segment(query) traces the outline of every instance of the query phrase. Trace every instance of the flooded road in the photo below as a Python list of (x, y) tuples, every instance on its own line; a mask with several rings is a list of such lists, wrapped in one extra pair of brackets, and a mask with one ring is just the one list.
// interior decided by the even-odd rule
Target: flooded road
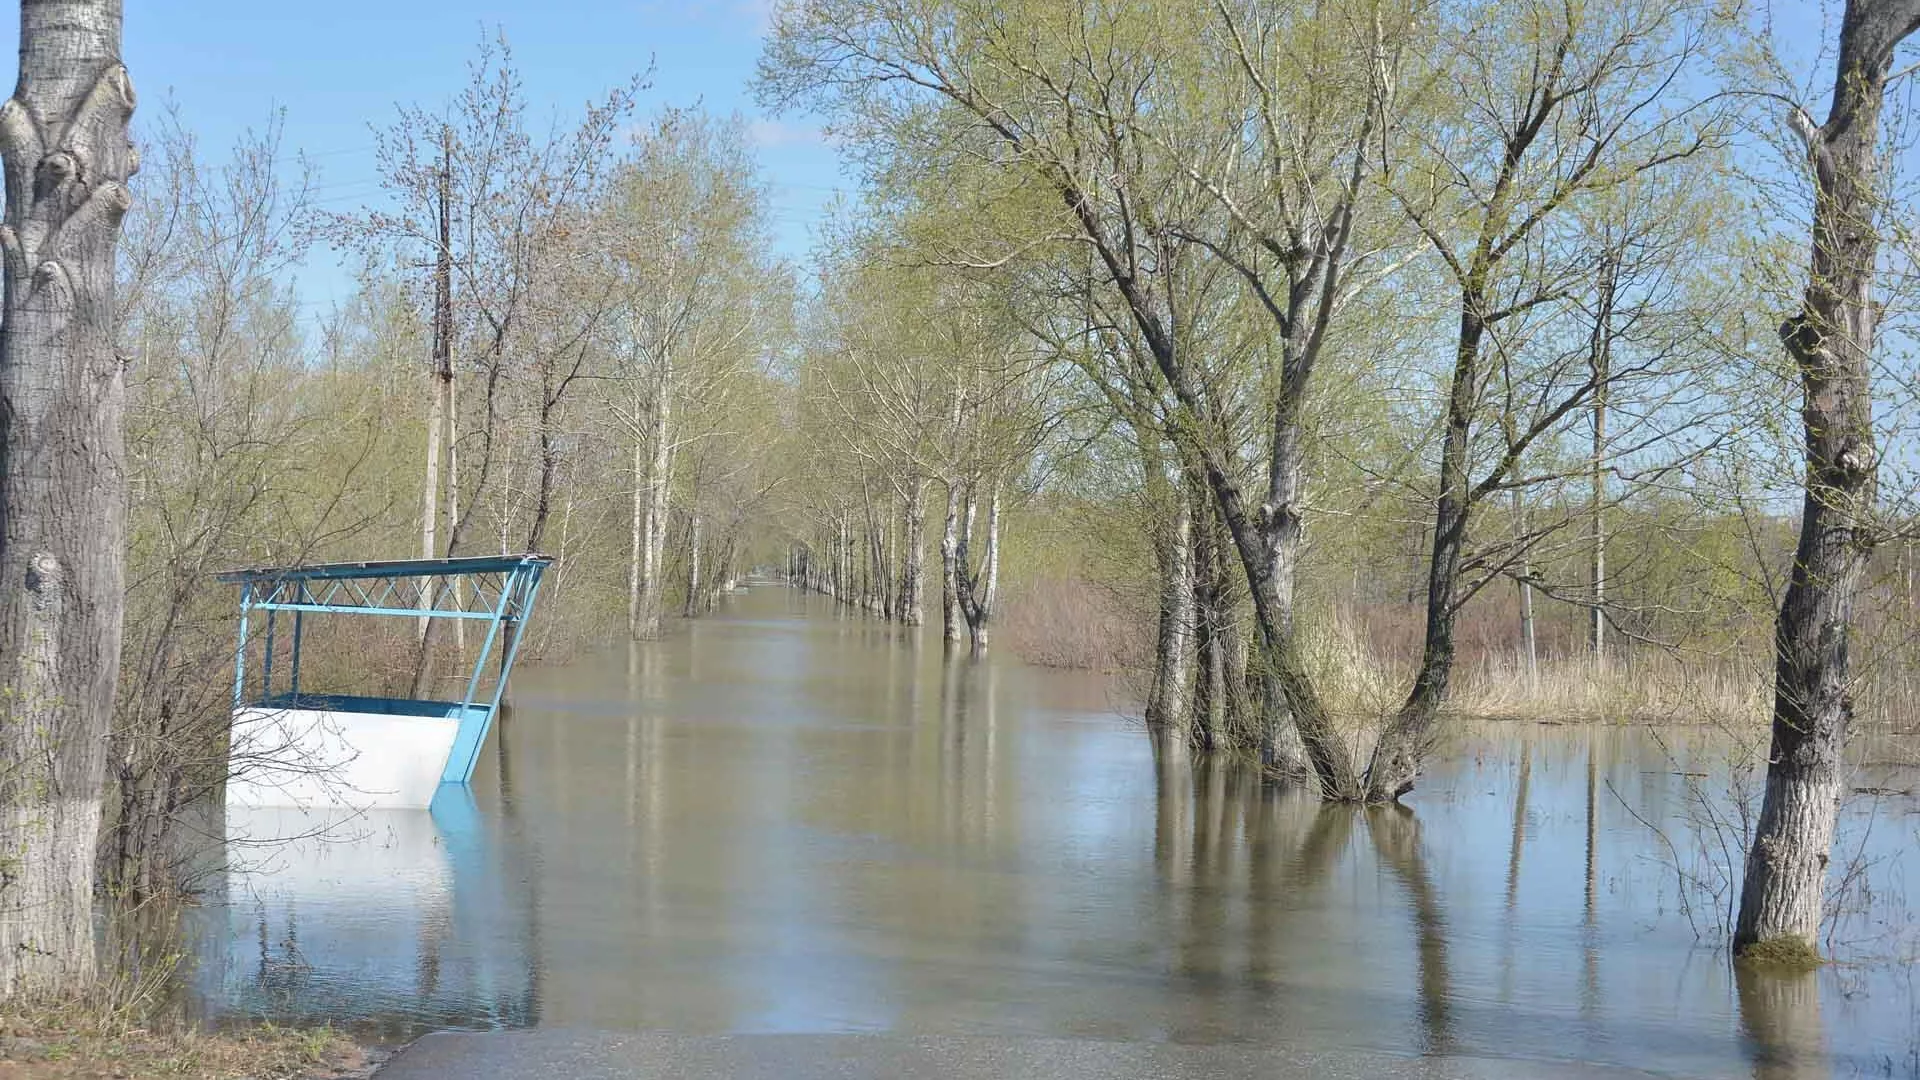
[[(523, 667), (468, 799), (367, 816), (324, 839), (263, 848), (242, 842), (283, 824), (240, 813), (228, 819), (230, 872), (215, 879), (203, 909), (197, 991), (208, 1013), (334, 1024), (395, 1038), (437, 1028), (582, 1027), (699, 1033), (876, 1031), (1279, 1043), (1619, 1064), (1680, 1077), (1920, 1076), (1912, 886), (1920, 885), (1920, 804), (1910, 795), (1861, 796), (1849, 804), (1839, 862), (1853, 866), (1829, 948), (1848, 961), (1801, 980), (1738, 978), (1721, 951), (1741, 815), (1724, 775), (1727, 740), (1710, 733), (1529, 725), (1479, 725), (1449, 745), (1404, 809), (1327, 809), (1228, 767), (1158, 761), (1106, 679), (944, 657), (936, 631), (923, 640), (771, 585), (729, 599), (717, 617), (677, 628), (674, 637), (555, 668)], [(1914, 773), (1880, 768), (1874, 787), (1911, 788)]]

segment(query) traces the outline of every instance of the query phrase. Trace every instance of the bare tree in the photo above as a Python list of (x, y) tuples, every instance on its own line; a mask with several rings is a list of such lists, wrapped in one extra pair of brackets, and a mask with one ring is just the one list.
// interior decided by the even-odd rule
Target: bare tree
[[(522, 83), (505, 40), (483, 42), (466, 87), (446, 117), (421, 107), (403, 108), (391, 127), (375, 131), (377, 155), (390, 206), (332, 217), (332, 232), (340, 242), (430, 271), (436, 340), (428, 372), (431, 420), (424, 483), (422, 537), (449, 557), (463, 549), (496, 465), (494, 451), (502, 390), (524, 340), (524, 323), (539, 291), (570, 253), (565, 240), (593, 204), (617, 134), (646, 78), (641, 75), (588, 106), (578, 125), (541, 134), (529, 129)], [(459, 412), (453, 399), (462, 366), (481, 377), (480, 418), (472, 429), (474, 466), (464, 478), (458, 471), (462, 440), (452, 436)], [(436, 529), (443, 494), (446, 530)], [(449, 426), (437, 433), (432, 418)]]
[(1801, 309), (1779, 328), (1802, 385), (1805, 465), (1804, 496), (1798, 545), (1776, 623), (1772, 739), (1764, 800), (1745, 871), (1734, 946), (1812, 958), (1823, 907), (1826, 874), (1844, 782), (1842, 756), (1853, 712), (1848, 649), (1864, 570), (1879, 537), (1875, 517), (1879, 461), (1872, 418), (1872, 364), (1878, 308), (1874, 288), (1885, 185), (1879, 145), (1885, 92), (1897, 46), (1920, 27), (1920, 0), (1849, 0), (1842, 18), (1832, 99), (1826, 123), (1817, 125), (1797, 106), (1789, 119), (1805, 144), (1814, 184), (1811, 267)]
[(1699, 61), (1705, 45), (1695, 9), (1681, 0), (1589, 10), (1545, 1), (1473, 8), (1463, 14), (1463, 29), (1432, 59), (1455, 87), (1419, 140), (1424, 149), (1398, 164), (1391, 191), (1437, 257), (1458, 299), (1445, 396), (1438, 409), (1441, 437), (1421, 660), (1411, 689), (1377, 744), (1366, 778), (1368, 800), (1395, 800), (1411, 789), (1434, 737), (1434, 722), (1449, 692), (1457, 648), (1454, 625), (1463, 606), (1497, 573), (1523, 572), (1533, 529), (1523, 530), (1501, 554), (1472, 553), (1471, 524), (1488, 500), (1536, 482), (1521, 466), (1588, 409), (1602, 387), (1642, 373), (1667, 358), (1646, 361), (1639, 372), (1608, 370), (1603, 384), (1585, 349), (1548, 348), (1536, 371), (1522, 359), (1522, 343), (1551, 340), (1554, 316), (1602, 261), (1590, 236), (1562, 225), (1583, 206), (1688, 161), (1713, 142), (1713, 126), (1671, 92)]

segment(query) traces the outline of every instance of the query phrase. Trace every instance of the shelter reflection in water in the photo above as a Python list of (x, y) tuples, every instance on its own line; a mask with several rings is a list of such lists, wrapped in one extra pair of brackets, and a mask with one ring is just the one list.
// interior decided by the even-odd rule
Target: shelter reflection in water
[(401, 1037), (429, 1029), (520, 1027), (538, 1024), (537, 963), (525, 936), (510, 931), (536, 921), (529, 891), (504, 868), (498, 831), (477, 811), (470, 792), (450, 786), (431, 810), (377, 809), (354, 813), (232, 807), (226, 809), (226, 868), (214, 885), (222, 903), (207, 905), (200, 934), (207, 942), (198, 971), (199, 992), (231, 1013), (293, 1024), (327, 1023), (370, 1035)]

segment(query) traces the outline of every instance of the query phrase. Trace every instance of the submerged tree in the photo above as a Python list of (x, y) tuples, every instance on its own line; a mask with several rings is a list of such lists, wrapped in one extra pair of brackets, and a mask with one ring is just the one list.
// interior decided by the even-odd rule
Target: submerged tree
[(1881, 309), (1874, 290), (1887, 184), (1880, 145), (1884, 99), (1897, 46), (1920, 28), (1920, 0), (1848, 0), (1842, 20), (1831, 105), (1822, 125), (1796, 107), (1789, 121), (1804, 142), (1814, 187), (1811, 264), (1801, 309), (1780, 326), (1780, 336), (1802, 384), (1805, 469), (1799, 540), (1776, 625), (1772, 733), (1764, 801), (1747, 862), (1734, 943), (1737, 949), (1812, 958), (1823, 908), (1826, 875), (1844, 784), (1843, 753), (1854, 710), (1849, 651), (1863, 575), (1879, 537), (1876, 509), (1879, 457), (1872, 414), (1875, 332)]
[[(854, 131), (898, 165), (934, 166), (1027, 204), (1020, 231), (989, 238), (991, 254), (972, 258), (992, 267), (1063, 243), (1075, 278), (1089, 264), (1101, 307), (1148, 364), (1118, 369), (1138, 390), (1121, 398), (1164, 397), (1174, 459), (1204, 479), (1252, 584), (1263, 671), (1271, 674), (1269, 753), (1281, 752), (1285, 711), (1303, 736), (1304, 754), (1285, 753), (1290, 770), (1311, 767), (1325, 791), (1354, 798), (1361, 792), (1349, 751), (1315, 696), (1294, 644), (1291, 575), (1298, 548), (1300, 402), (1339, 294), (1366, 133), (1377, 114), (1371, 97), (1382, 92), (1378, 23), (1350, 36), (1338, 19), (1316, 28), (1334, 59), (1316, 73), (1329, 85), (1362, 87), (1358, 104), (1275, 102), (1317, 72), (1278, 60), (1286, 28), (1225, 5), (1218, 20), (1196, 20), (1171, 5), (989, 4), (968, 0), (809, 1), (783, 11), (763, 72), (763, 86), (774, 101), (825, 94), (844, 110)], [(1271, 426), (1258, 486), (1250, 488), (1230, 418), (1239, 389), (1185, 326), (1214, 312), (1195, 300), (1210, 252), (1243, 274), (1251, 294), (1262, 295), (1289, 345), (1285, 376), (1272, 381)], [(1320, 149), (1297, 154), (1278, 129), (1307, 114), (1337, 133)], [(1273, 137), (1241, 135), (1238, 109), (1262, 116)], [(1220, 164), (1244, 152), (1260, 163), (1243, 171)], [(1191, 167), (1197, 140), (1205, 169)], [(1316, 193), (1304, 205), (1290, 203), (1305, 190)]]
[(715, 438), (725, 403), (742, 382), (751, 381), (765, 356), (776, 306), (764, 298), (783, 294), (785, 273), (763, 255), (766, 225), (764, 197), (748, 157), (742, 125), (695, 111), (673, 109), (656, 119), (640, 139), (636, 155), (616, 173), (595, 226), (603, 245), (599, 264), (618, 288), (607, 336), (612, 371), (603, 383), (604, 399), (631, 449), (631, 510), (628, 570), (628, 631), (637, 639), (658, 636), (665, 608), (669, 523), (681, 450)]
[(1422, 654), (1412, 687), (1378, 742), (1366, 776), (1367, 799), (1395, 800), (1412, 788), (1450, 688), (1457, 651), (1454, 628), (1462, 608), (1487, 582), (1502, 573), (1524, 571), (1537, 526), (1519, 530), (1516, 545), (1498, 554), (1474, 550), (1472, 525), (1490, 502), (1572, 473), (1536, 463), (1605, 394), (1632, 378), (1659, 376), (1679, 363), (1659, 351), (1634, 364), (1592, 364), (1591, 320), (1570, 302), (1616, 257), (1608, 237), (1580, 221), (1602, 201), (1639, 202), (1665, 194), (1657, 180), (1703, 156), (1717, 136), (1714, 120), (1674, 92), (1674, 85), (1697, 71), (1707, 44), (1699, 10), (1685, 0), (1651, 4), (1568, 6), (1551, 2), (1467, 6), (1430, 59), (1436, 71), (1423, 122), (1413, 124), (1406, 161), (1396, 163), (1390, 191), (1437, 259), (1458, 311), (1436, 417), (1441, 443), (1426, 580)]

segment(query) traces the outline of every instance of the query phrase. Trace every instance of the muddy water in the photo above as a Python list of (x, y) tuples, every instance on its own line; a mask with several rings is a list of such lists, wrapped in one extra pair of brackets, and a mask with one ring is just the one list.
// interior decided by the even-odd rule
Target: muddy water
[[(489, 747), (469, 800), (442, 799), (432, 813), (389, 812), (337, 827), (327, 839), (258, 848), (239, 841), (285, 824), (242, 815), (227, 821), (233, 870), (216, 878), (205, 909), (197, 992), (211, 1014), (336, 1023), (396, 1037), (440, 1027), (582, 1026), (691, 1032), (842, 1031), (1058, 1035), (1147, 1040), (1240, 1040), (1615, 1063), (1682, 1077), (1920, 1076), (1912, 886), (1920, 886), (1920, 803), (1906, 795), (1860, 796), (1849, 807), (1841, 859), (1856, 866), (1830, 948), (1850, 961), (1803, 980), (1738, 977), (1720, 951), (1741, 810), (1726, 781), (1727, 741), (1708, 733), (1503, 724), (1460, 734), (1403, 810), (1327, 810), (1230, 769), (1158, 761), (1105, 680), (961, 659), (771, 585), (731, 598), (722, 613), (661, 642), (516, 675), (513, 713)], [(1897, 790), (1920, 778), (1883, 767), (1861, 783)]]

